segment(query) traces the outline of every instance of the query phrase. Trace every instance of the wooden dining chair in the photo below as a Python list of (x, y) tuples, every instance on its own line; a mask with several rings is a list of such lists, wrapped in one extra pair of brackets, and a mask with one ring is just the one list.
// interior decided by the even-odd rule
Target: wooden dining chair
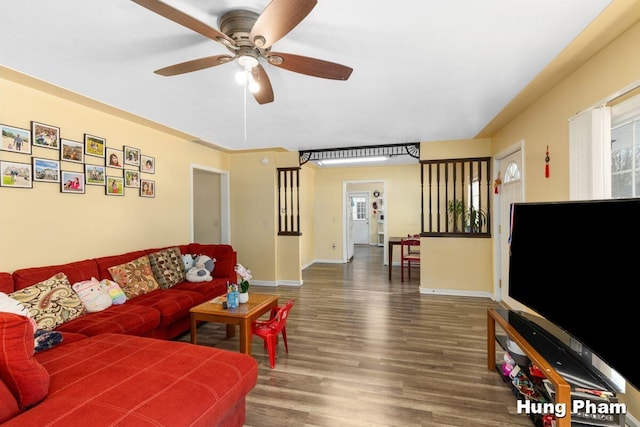
[(420, 265), (421, 254), (420, 253), (420, 237), (412, 236), (401, 239), (401, 281), (404, 282), (404, 276), (405, 268), (407, 268), (408, 278), (410, 278), (411, 269), (412, 265)]

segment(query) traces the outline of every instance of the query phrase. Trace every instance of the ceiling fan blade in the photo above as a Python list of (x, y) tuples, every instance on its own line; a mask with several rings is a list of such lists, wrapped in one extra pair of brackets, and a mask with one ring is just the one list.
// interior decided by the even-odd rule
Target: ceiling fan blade
[(218, 42), (225, 44), (235, 45), (235, 41), (223, 33), (213, 28), (199, 20), (167, 4), (157, 0), (131, 0), (134, 2), (162, 16), (194, 31), (199, 33), (204, 36)]
[(256, 47), (267, 49), (287, 34), (305, 18), (317, 4), (317, 0), (272, 0), (266, 7), (252, 27), (249, 37)]
[(262, 66), (259, 64), (253, 68), (252, 72), (254, 80), (259, 84), (259, 88), (258, 92), (254, 93), (254, 97), (259, 104), (264, 104), (268, 103), (273, 102), (274, 98), (274, 93), (270, 81), (266, 72)]
[(155, 73), (164, 76), (170, 76), (187, 73), (212, 67), (230, 62), (235, 58), (228, 55), (216, 55), (214, 56), (206, 57), (177, 64), (153, 71)]
[(313, 58), (298, 55), (276, 52), (272, 52), (266, 56), (270, 64), (294, 72), (304, 74), (315, 77), (338, 80), (347, 80), (354, 69), (340, 64)]

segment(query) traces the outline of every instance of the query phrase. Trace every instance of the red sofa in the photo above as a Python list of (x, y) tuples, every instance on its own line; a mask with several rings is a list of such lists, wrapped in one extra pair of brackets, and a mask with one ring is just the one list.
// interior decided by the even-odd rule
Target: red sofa
[[(230, 245), (221, 245), (192, 243), (185, 245), (176, 245), (182, 254), (202, 254), (216, 259), (212, 281), (194, 283), (185, 281), (167, 289), (159, 289), (129, 300), (125, 304), (112, 306), (103, 311), (87, 313), (56, 328), (57, 331), (74, 332), (90, 336), (105, 332), (120, 333), (166, 339), (172, 339), (189, 330), (190, 324), (189, 309), (194, 306), (225, 293), (227, 282), (236, 282), (236, 274), (234, 268), (237, 262), (237, 254)], [(0, 273), (0, 292), (8, 293), (25, 288), (47, 279), (60, 272), (64, 273), (71, 284), (94, 277), (98, 279), (113, 279), (108, 268), (132, 261), (142, 256), (151, 254), (169, 247), (148, 249), (84, 260), (58, 265), (25, 268), (17, 270), (12, 273)]]
[[(98, 312), (86, 313), (55, 328), (63, 335), (63, 342), (51, 348), (34, 354), (33, 330), (27, 317), (0, 312), (0, 426), (48, 425), (55, 426), (105, 425), (158, 426), (242, 426), (245, 418), (245, 397), (257, 382), (257, 362), (251, 357), (244, 354), (169, 340), (189, 329), (189, 308), (225, 292), (227, 281), (235, 281), (236, 252), (228, 245), (187, 244), (179, 246), (181, 254), (204, 254), (217, 259), (212, 282), (182, 282), (168, 289), (158, 289)], [(0, 291), (8, 294), (44, 280), (60, 272), (65, 273), (71, 283), (95, 277), (112, 279), (107, 267), (125, 263), (164, 248), (157, 248), (74, 262), (62, 265), (28, 268), (0, 274)]]

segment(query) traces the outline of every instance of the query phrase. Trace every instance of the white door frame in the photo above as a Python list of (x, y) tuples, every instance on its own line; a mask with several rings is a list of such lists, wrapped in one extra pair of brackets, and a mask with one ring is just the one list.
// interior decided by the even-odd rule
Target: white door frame
[[(494, 270), (494, 276), (493, 299), (496, 301), (502, 301), (502, 295), (501, 285), (502, 273), (501, 265), (502, 256), (502, 251), (509, 249), (501, 246), (501, 233), (510, 233), (508, 229), (501, 229), (501, 224), (510, 222), (510, 219), (501, 217), (500, 193), (497, 194), (493, 193), (493, 206), (492, 210), (493, 216), (492, 224), (493, 234)], [(503, 160), (507, 157), (519, 151), (520, 155), (522, 195), (522, 201), (526, 200), (525, 193), (525, 167), (523, 159), (525, 158), (525, 147), (524, 140), (520, 140), (506, 149), (494, 156), (493, 162), (494, 180), (498, 173), (503, 174), (506, 167)]]
[(227, 171), (202, 165), (192, 163), (190, 166), (191, 173), (190, 174), (190, 242), (194, 242), (194, 174), (195, 170), (199, 170), (219, 174), (220, 176), (220, 191), (221, 221), (220, 228), (222, 244), (231, 244), (230, 211), (230, 191), (229, 172)]
[(343, 257), (342, 262), (345, 263), (349, 262), (348, 255), (348, 245), (350, 244), (348, 235), (349, 233), (348, 216), (351, 212), (348, 208), (348, 201), (347, 188), (348, 184), (367, 183), (381, 183), (383, 187), (381, 191), (385, 198), (385, 221), (384, 225), (385, 235), (384, 253), (383, 258), (383, 263), (387, 263), (387, 257), (388, 245), (385, 243), (388, 238), (386, 231), (388, 212), (388, 200), (389, 200), (386, 187), (386, 181), (383, 179), (369, 179), (365, 180), (343, 181), (342, 192), (342, 199), (343, 207), (342, 205), (343, 219), (343, 242), (342, 246), (343, 250)]

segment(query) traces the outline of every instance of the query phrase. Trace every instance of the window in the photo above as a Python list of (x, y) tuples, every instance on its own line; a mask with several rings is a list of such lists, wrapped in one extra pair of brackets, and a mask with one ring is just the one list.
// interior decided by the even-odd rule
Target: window
[(611, 112), (612, 117), (611, 131), (611, 198), (640, 197), (640, 107), (635, 97), (629, 103), (622, 103), (617, 106), (612, 107)]
[(490, 237), (490, 216), (491, 184), (490, 158), (480, 158), (437, 160), (421, 160), (422, 212), (422, 236), (437, 237), (457, 236), (474, 237)]
[(367, 215), (366, 208), (367, 210), (366, 202), (366, 198), (358, 197), (353, 197), (352, 200), (352, 210), (353, 220), (363, 220), (367, 219)]

